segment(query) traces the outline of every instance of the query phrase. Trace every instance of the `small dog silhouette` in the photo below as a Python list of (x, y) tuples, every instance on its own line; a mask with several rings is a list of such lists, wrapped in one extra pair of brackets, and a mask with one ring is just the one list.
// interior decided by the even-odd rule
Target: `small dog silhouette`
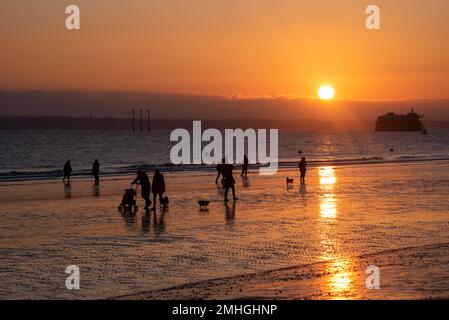
[(200, 205), (200, 210), (206, 210), (208, 209), (209, 201), (205, 200), (199, 200), (198, 203), (199, 207)]
[(287, 187), (289, 186), (293, 186), (294, 180), (295, 179), (287, 177), (286, 180)]
[(163, 208), (167, 208), (169, 204), (169, 200), (168, 196), (166, 196), (162, 198), (161, 205), (162, 203)]

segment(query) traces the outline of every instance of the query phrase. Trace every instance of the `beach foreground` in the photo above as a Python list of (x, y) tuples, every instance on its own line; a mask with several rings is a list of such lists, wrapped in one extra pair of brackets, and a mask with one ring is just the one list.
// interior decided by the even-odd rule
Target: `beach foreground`
[[(449, 299), (449, 292), (448, 288), (449, 282), (447, 267), (449, 263), (449, 243), (417, 247), (412, 247), (370, 254), (350, 259), (332, 260), (324, 262), (226, 278), (211, 280), (164, 289), (119, 297), (115, 298), (144, 300), (155, 299), (172, 300), (213, 299), (217, 300), (238, 299), (287, 299), (291, 300), (304, 299), (406, 299)], [(366, 267), (373, 263), (381, 269), (381, 285), (379, 289), (367, 289), (366, 282)]]
[[(326, 167), (313, 168), (308, 171), (306, 186), (300, 186), (297, 170), (281, 171), (275, 176), (262, 177), (251, 171), (248, 179), (240, 178), (236, 172), (238, 202), (223, 203), (223, 190), (214, 184), (216, 174), (205, 172), (174, 172), (165, 174), (170, 206), (168, 211), (147, 214), (141, 209), (134, 215), (117, 212), (123, 189), (129, 187), (132, 176), (109, 177), (96, 186), (88, 179), (74, 179), (70, 188), (57, 181), (10, 182), (0, 184), (0, 256), (1, 260), (0, 297), (6, 299), (93, 299), (114, 298), (137, 299), (201, 299), (278, 298), (301, 299), (369, 299), (408, 298), (415, 299), (448, 297), (448, 280), (449, 206), (446, 196), (449, 190), (449, 163), (430, 161), (417, 163)], [(81, 290), (67, 290), (65, 286), (67, 265), (78, 265), (81, 276)], [(366, 267), (376, 265), (380, 270), (380, 290), (366, 289)], [(210, 200), (209, 210), (200, 212), (197, 203), (200, 198)], [(296, 178), (293, 189), (286, 188), (285, 180), (287, 176)]]

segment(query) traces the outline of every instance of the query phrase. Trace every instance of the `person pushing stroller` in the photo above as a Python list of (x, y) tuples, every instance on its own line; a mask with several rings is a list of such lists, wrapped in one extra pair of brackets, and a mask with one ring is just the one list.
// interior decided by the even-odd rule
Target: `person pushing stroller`
[(137, 172), (137, 176), (131, 184), (131, 185), (138, 184), (140, 185), (141, 189), (141, 196), (145, 201), (145, 208), (147, 209), (150, 207), (151, 203), (150, 197), (151, 189), (151, 184), (147, 174), (143, 171), (142, 170), (138, 170)]

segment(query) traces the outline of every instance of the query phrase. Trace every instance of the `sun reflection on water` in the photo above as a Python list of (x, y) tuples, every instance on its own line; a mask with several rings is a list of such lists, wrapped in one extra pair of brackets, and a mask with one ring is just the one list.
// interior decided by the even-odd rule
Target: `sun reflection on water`
[(320, 245), (321, 251), (321, 259), (325, 261), (325, 271), (328, 276), (323, 284), (323, 289), (328, 293), (331, 298), (340, 299), (349, 298), (353, 287), (354, 275), (352, 271), (353, 262), (343, 250), (339, 241), (337, 231), (339, 226), (335, 224), (338, 214), (338, 200), (334, 189), (337, 183), (337, 177), (334, 168), (330, 167), (323, 167), (319, 169), (319, 182), (321, 191), (319, 208), (320, 212), (320, 235), (321, 241)]
[(320, 185), (324, 186), (329, 185), (335, 185), (337, 181), (334, 168), (330, 167), (323, 167), (319, 169)]
[(332, 197), (332, 195), (325, 194), (321, 199), (320, 206), (320, 214), (321, 218), (326, 219), (335, 219), (337, 214), (337, 208), (336, 199)]
[(353, 273), (350, 271), (351, 267), (351, 260), (347, 259), (337, 259), (328, 264), (327, 269), (327, 273), (328, 271), (331, 275), (328, 281), (328, 285), (329, 289), (332, 293), (338, 297), (342, 297), (351, 290), (353, 281)]
[(320, 185), (322, 189), (323, 193), (320, 200), (320, 214), (321, 218), (326, 219), (335, 219), (337, 215), (337, 201), (335, 196), (333, 192), (334, 185), (336, 184), (337, 180), (335, 173), (335, 170), (331, 167), (322, 167), (319, 171)]

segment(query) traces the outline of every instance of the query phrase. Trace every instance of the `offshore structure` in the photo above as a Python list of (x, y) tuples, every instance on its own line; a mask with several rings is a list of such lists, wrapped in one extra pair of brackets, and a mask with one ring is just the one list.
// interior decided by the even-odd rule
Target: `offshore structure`
[(392, 112), (382, 115), (378, 117), (376, 122), (375, 131), (426, 131), (422, 121), (423, 115), (420, 115), (414, 111), (413, 107), (410, 112), (406, 114), (396, 114)]

